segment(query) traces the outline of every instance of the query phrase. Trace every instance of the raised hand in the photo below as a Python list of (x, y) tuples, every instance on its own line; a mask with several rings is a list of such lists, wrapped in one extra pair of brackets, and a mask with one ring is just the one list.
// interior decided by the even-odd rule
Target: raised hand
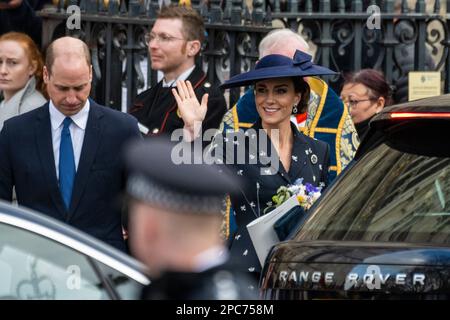
[(176, 85), (178, 87), (171, 89), (177, 103), (180, 114), (185, 124), (184, 128), (191, 136), (190, 138), (192, 139), (196, 137), (200, 130), (201, 124), (205, 117), (207, 109), (208, 94), (203, 95), (201, 103), (198, 101), (191, 83), (189, 81), (185, 81), (177, 80)]

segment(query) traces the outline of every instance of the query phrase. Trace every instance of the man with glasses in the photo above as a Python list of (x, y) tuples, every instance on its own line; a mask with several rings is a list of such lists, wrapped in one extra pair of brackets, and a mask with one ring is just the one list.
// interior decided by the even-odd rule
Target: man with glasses
[(207, 92), (209, 96), (208, 105), (205, 120), (203, 124), (203, 130), (218, 128), (222, 118), (227, 109), (226, 102), (223, 95), (219, 88), (206, 81), (206, 75), (199, 66), (195, 66), (195, 59), (201, 49), (205, 36), (205, 30), (202, 17), (190, 7), (172, 6), (162, 7), (150, 33), (146, 35), (146, 42), (148, 46), (149, 59), (151, 63), (151, 68), (162, 72), (165, 77), (156, 85), (138, 95), (130, 112), (137, 118), (139, 122), (147, 128), (149, 136), (165, 134), (170, 135), (174, 130), (184, 128), (184, 123), (178, 110), (176, 102), (171, 91), (176, 85), (176, 80), (189, 80), (193, 87), (199, 100)]

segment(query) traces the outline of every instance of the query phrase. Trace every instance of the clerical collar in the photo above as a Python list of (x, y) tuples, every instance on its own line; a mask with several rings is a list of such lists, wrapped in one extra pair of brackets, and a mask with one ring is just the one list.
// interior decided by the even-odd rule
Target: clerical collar
[(185, 71), (172, 81), (166, 82), (165, 78), (162, 79), (162, 87), (175, 87), (176, 85), (176, 81), (178, 80), (185, 81), (190, 75), (193, 71), (195, 67), (195, 65)]

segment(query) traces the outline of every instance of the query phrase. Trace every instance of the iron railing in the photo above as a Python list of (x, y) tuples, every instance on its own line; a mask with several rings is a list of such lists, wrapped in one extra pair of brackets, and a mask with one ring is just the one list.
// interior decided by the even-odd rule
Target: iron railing
[[(252, 68), (258, 58), (258, 44), (265, 34), (275, 26), (284, 26), (299, 32), (316, 48), (315, 61), (341, 73), (365, 68), (381, 69), (390, 83), (399, 85), (410, 70), (422, 70), (431, 69), (441, 71), (444, 81), (444, 92), (450, 92), (450, 32), (450, 0), (446, 1), (447, 12), (442, 13), (441, 6), (443, 1), (416, 0), (412, 11), (408, 6), (408, 0), (401, 0), (399, 13), (395, 11), (396, 0), (265, 0), (253, 0), (251, 10), (246, 0), (210, 0), (209, 3), (192, 0), (192, 5), (204, 16), (207, 32), (207, 39), (198, 62), (207, 72), (209, 81), (217, 85), (229, 77)], [(71, 16), (63, 6), (65, 0), (61, 0), (57, 8), (40, 11), (43, 22), (43, 48), (53, 39), (68, 34), (81, 38), (89, 45), (92, 55), (94, 74), (92, 97), (102, 104), (124, 110), (131, 105), (136, 94), (157, 82), (156, 74), (147, 63), (147, 50), (143, 36), (152, 26), (161, 0), (127, 0), (104, 0), (70, 0), (68, 5), (78, 5), (81, 12), (81, 24), (79, 29), (67, 29), (67, 19)], [(330, 85), (339, 92), (342, 81), (342, 75), (326, 78)], [(240, 93), (239, 89), (232, 89), (229, 96), (230, 105), (235, 103)]]

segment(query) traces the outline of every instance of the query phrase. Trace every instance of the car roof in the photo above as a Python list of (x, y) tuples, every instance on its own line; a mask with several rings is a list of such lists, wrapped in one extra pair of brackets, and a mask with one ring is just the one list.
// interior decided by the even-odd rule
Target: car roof
[(409, 111), (414, 112), (450, 112), (450, 94), (446, 94), (444, 95), (436, 96), (412, 101), (398, 104), (386, 107), (382, 109), (382, 111), (373, 119), (376, 120), (382, 118), (384, 116), (393, 112), (405, 112)]
[(361, 143), (354, 160), (359, 159), (370, 150), (382, 143), (386, 143), (391, 147), (403, 152), (411, 153), (421, 155), (439, 157), (450, 157), (450, 145), (447, 138), (450, 133), (450, 94), (432, 97), (386, 107), (370, 121), (370, 129), (366, 137)]
[(75, 228), (42, 214), (27, 208), (12, 205), (8, 202), (0, 201), (0, 222), (27, 230), (44, 236), (50, 239), (70, 247), (79, 252), (95, 259), (119, 271), (142, 284), (147, 285), (150, 281), (145, 274), (148, 271), (142, 263), (111, 246)]

